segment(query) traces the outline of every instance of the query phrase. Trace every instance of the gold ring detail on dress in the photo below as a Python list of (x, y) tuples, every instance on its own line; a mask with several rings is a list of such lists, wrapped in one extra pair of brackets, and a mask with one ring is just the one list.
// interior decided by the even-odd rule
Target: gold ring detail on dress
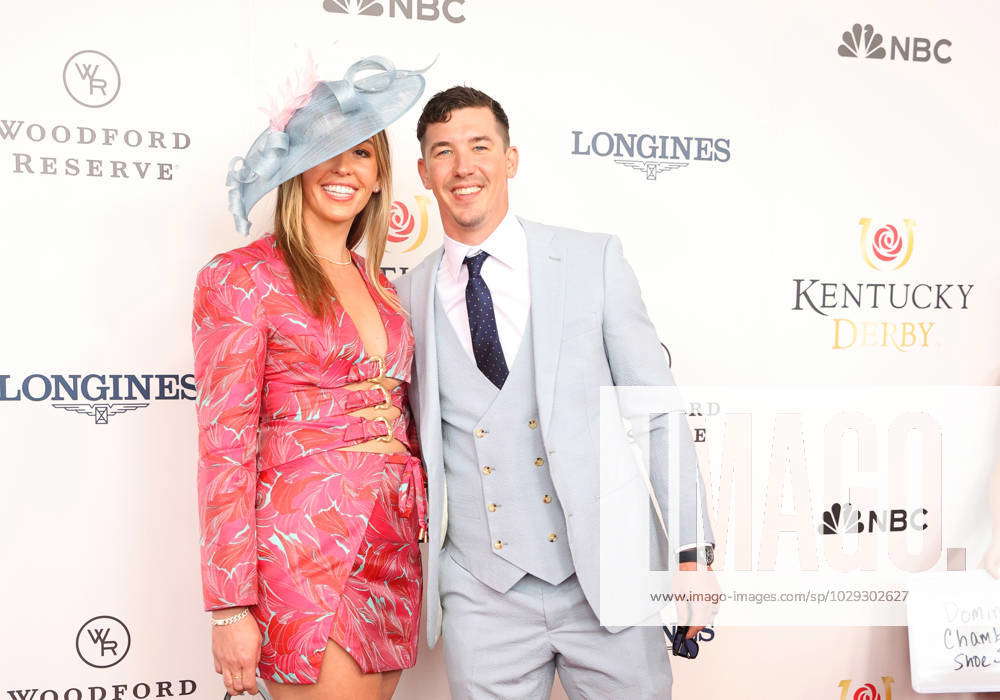
[(377, 439), (384, 442), (390, 442), (394, 439), (393, 436), (393, 426), (388, 419), (383, 416), (378, 416), (371, 420), (380, 421), (385, 424), (387, 432), (386, 436), (381, 436)]

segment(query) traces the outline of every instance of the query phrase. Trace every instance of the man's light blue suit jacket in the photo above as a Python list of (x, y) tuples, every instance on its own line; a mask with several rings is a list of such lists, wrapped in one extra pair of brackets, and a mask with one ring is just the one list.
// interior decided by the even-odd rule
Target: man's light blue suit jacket
[[(553, 481), (566, 516), (569, 542), (578, 579), (595, 614), (599, 615), (599, 498), (601, 494), (599, 467), (599, 386), (674, 386), (673, 378), (655, 330), (647, 314), (634, 273), (625, 260), (618, 237), (554, 227), (520, 219), (528, 244), (533, 348), (539, 421)], [(446, 490), (439, 393), (434, 303), (437, 275), (444, 248), (439, 248), (395, 283), (404, 307), (410, 315), (415, 337), (415, 364), (409, 397), (419, 431), (420, 445), (428, 476), (429, 538), (426, 578), (426, 615), (428, 644), (434, 647), (440, 634), (441, 614), (438, 580), (439, 560), (446, 527)], [(681, 431), (680, 531), (678, 546), (713, 540), (703, 501), (699, 510), (704, 531), (696, 532), (696, 505), (702, 498), (696, 456), (687, 429)], [(667, 475), (655, 455), (667, 455), (667, 429), (653, 416), (650, 424), (651, 484), (667, 519)]]

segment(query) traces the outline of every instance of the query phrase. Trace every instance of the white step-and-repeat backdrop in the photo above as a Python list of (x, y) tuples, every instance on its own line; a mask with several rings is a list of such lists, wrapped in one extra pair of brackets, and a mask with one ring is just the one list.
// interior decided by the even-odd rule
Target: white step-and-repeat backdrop
[[(680, 384), (996, 384), (1000, 365), (998, 196), (1000, 181), (999, 4), (969, 0), (812, 3), (776, 0), (695, 4), (661, 0), (325, 0), (138, 3), (115, 0), (81, 2), (5, 2), (0, 47), (4, 78), (0, 108), (0, 178), (3, 326), (0, 366), (0, 557), (3, 616), (0, 695), (17, 700), (221, 697), (200, 596), (195, 499), (196, 442), (189, 316), (195, 272), (215, 253), (243, 245), (226, 210), (225, 167), (267, 124), (261, 109), (312, 51), (325, 78), (336, 79), (360, 56), (380, 54), (409, 69), (430, 65), (428, 94), (461, 82), (485, 90), (504, 104), (523, 165), (513, 184), (512, 207), (525, 218), (621, 236)], [(675, 698), (912, 698), (906, 628), (721, 627), (706, 633), (697, 661), (674, 660)], [(397, 199), (386, 266), (393, 277), (439, 246), (442, 232), (433, 198), (415, 174), (417, 108), (391, 128)], [(446, 698), (447, 689), (440, 647), (402, 676), (399, 698)], [(967, 566), (974, 569), (988, 540), (987, 469), (969, 489), (969, 508), (984, 525), (978, 549), (968, 551)], [(266, 232), (271, 198), (254, 211), (254, 236)], [(844, 289), (863, 289), (859, 301), (845, 297)]]

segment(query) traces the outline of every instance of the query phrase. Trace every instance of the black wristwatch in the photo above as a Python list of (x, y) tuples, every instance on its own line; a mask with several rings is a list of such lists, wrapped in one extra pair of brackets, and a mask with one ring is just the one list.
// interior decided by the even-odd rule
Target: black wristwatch
[[(679, 551), (679, 562), (682, 563), (696, 562), (698, 559), (698, 547), (695, 547)], [(705, 545), (702, 549), (705, 564), (711, 566), (714, 560), (714, 545)]]

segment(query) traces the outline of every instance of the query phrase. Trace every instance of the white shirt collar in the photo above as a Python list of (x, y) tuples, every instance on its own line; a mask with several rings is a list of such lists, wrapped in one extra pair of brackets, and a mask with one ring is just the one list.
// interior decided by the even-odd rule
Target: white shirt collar
[(499, 262), (512, 269), (517, 269), (527, 261), (527, 244), (524, 231), (515, 215), (508, 208), (508, 212), (493, 232), (479, 246), (468, 246), (444, 234), (443, 243), (444, 251), (442, 264), (452, 278), (458, 280), (463, 264), (464, 258), (484, 250)]

